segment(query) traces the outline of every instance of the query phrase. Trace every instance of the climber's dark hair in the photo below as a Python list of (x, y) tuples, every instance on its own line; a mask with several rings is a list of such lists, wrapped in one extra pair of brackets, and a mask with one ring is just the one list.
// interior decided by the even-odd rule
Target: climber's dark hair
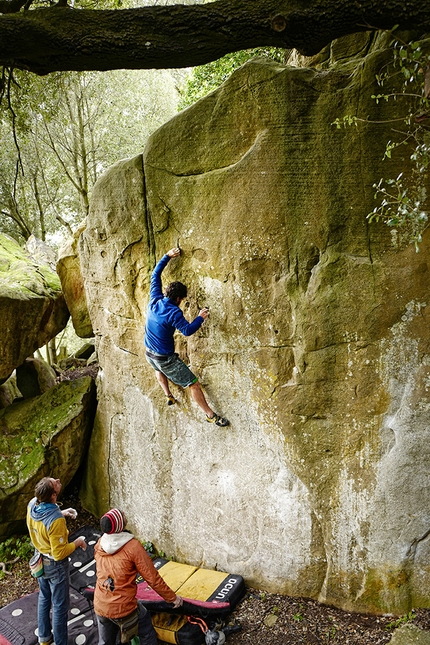
[(170, 283), (166, 288), (164, 295), (168, 298), (175, 302), (176, 302), (178, 298), (181, 299), (185, 298), (187, 295), (187, 286), (182, 283), (178, 281)]

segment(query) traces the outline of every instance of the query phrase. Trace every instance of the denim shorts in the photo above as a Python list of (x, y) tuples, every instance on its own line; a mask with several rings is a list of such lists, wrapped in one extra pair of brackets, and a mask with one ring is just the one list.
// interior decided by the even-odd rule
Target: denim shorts
[(187, 365), (180, 359), (176, 352), (165, 359), (160, 360), (146, 355), (146, 359), (151, 366), (156, 370), (164, 374), (169, 380), (183, 388), (185, 388), (197, 382), (198, 378), (194, 375)]

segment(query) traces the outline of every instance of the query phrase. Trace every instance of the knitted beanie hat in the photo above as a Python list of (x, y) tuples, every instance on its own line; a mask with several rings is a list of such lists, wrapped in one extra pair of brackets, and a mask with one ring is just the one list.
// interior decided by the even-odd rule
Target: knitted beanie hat
[(101, 530), (105, 533), (109, 534), (122, 532), (125, 526), (123, 513), (118, 509), (115, 508), (108, 511), (100, 520), (100, 524)]

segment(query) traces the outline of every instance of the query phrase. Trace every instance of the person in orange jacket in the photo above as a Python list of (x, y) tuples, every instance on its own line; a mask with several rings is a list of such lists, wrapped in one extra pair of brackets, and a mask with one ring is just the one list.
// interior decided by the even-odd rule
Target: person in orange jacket
[(96, 563), (96, 585), (94, 595), (94, 610), (98, 620), (99, 645), (115, 645), (122, 621), (126, 618), (132, 619), (137, 612), (138, 622), (138, 633), (141, 645), (157, 645), (157, 638), (149, 612), (136, 598), (136, 577), (139, 573), (154, 590), (175, 608), (181, 607), (183, 600), (164, 581), (153, 565), (152, 561), (139, 541), (129, 532), (124, 530), (127, 520), (122, 510), (114, 508), (101, 517), (100, 524), (103, 534), (93, 549)]

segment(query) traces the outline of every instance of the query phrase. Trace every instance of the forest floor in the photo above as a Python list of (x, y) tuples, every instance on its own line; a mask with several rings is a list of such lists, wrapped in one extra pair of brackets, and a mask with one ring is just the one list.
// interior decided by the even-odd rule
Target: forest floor
[[(295, 598), (248, 588), (245, 597), (230, 616), (230, 623), (241, 625), (241, 631), (228, 636), (226, 645), (381, 645), (389, 642), (396, 627), (408, 622), (430, 632), (430, 609), (418, 609), (403, 617), (365, 615), (343, 611), (306, 598)], [(20, 561), (8, 567), (10, 575), (6, 574), (0, 581), (0, 608), (37, 588), (37, 582), (30, 576), (27, 561)], [(78, 515), (76, 520), (67, 519), (69, 531), (73, 532), (84, 525), (98, 526), (98, 520), (82, 508), (76, 490), (66, 491), (62, 500), (64, 508), (71, 506), (77, 509)]]

